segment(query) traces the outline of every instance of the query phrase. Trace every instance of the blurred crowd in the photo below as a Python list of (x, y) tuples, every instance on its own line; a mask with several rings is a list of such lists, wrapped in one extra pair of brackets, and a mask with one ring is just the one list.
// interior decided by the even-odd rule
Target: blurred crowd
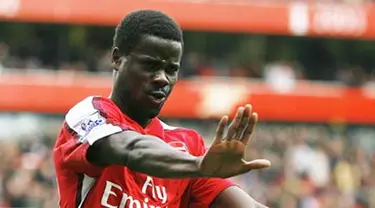
[[(191, 52), (187, 52), (183, 58), (182, 63), (182, 67), (180, 75), (181, 78), (187, 78), (197, 76), (215, 76), (238, 77), (244, 77), (262, 79), (277, 88), (292, 88), (297, 80), (308, 80), (310, 79), (305, 70), (304, 66), (295, 60), (290, 60), (280, 59), (264, 63), (257, 63), (251, 62), (233, 65), (228, 62), (224, 62), (220, 59), (208, 58), (201, 54)], [(16, 69), (21, 70), (38, 70), (42, 69), (49, 70), (53, 69), (61, 71), (61, 70), (74, 73), (82, 73), (91, 72), (106, 75), (111, 75), (111, 69), (110, 50), (94, 50), (88, 53), (87, 58), (91, 60), (77, 58), (76, 60), (60, 62), (58, 68), (49, 63), (45, 64), (41, 59), (36, 56), (26, 54), (34, 54), (34, 52), (30, 52), (30, 48), (35, 46), (30, 46), (20, 49), (20, 54), (15, 54), (9, 53), (10, 46), (0, 42), (0, 72), (6, 70), (11, 71)], [(375, 82), (375, 75), (374, 70), (367, 72), (360, 66), (347, 64), (342, 66), (336, 70), (331, 81), (336, 81), (353, 86), (360, 86), (370, 82)], [(323, 74), (314, 79), (321, 80), (325, 80), (327, 76)]]
[[(375, 81), (375, 55), (374, 41), (368, 40), (341, 40), (317, 38), (272, 36), (251, 34), (231, 34), (189, 31), (184, 32), (185, 45), (180, 76), (186, 78), (197, 76), (217, 76), (258, 78), (278, 87), (290, 88), (298, 80), (334, 81), (354, 86), (359, 86)], [(94, 73), (110, 75), (111, 71), (110, 49), (112, 45), (113, 27), (74, 26), (66, 25), (36, 24), (8, 23), (0, 22), (0, 31), (5, 31), (0, 34), (0, 71), (29, 70), (38, 70), (43, 69), (57, 71), (66, 71), (74, 73)]]
[(373, 139), (375, 134), (369, 132), (350, 135), (351, 128), (346, 133), (342, 132), (334, 134), (330, 133), (329, 128), (321, 126), (285, 125), (263, 125), (257, 132), (254, 145), (249, 150), (249, 159), (268, 157), (272, 162), (273, 166), (270, 170), (250, 173), (237, 179), (248, 191), (252, 195), (259, 200), (265, 202), (271, 207), (294, 208), (364, 208), (375, 207), (375, 154), (366, 148), (373, 147), (373, 141), (369, 144), (359, 140)]
[[(12, 116), (7, 119), (12, 119), (14, 124), (4, 128), (8, 130), (0, 130), (0, 208), (53, 208), (57, 207), (58, 197), (51, 151), (58, 131), (58, 122), (54, 122), (53, 127), (48, 127), (49, 122), (41, 123), (33, 119), (29, 119), (24, 116), (20, 116), (21, 122)], [(3, 116), (0, 122), (5, 126), (8, 121), (4, 121)], [(41, 125), (38, 129), (35, 125)]]
[[(266, 158), (272, 161), (272, 167), (266, 170), (252, 172), (233, 179), (257, 200), (273, 208), (368, 208), (375, 207), (375, 151), (374, 140), (375, 128), (362, 126), (346, 126), (342, 124), (302, 124), (280, 123), (259, 123), (252, 144), (247, 151), (246, 159)], [(51, 159), (51, 150), (62, 118), (57, 118), (53, 128), (50, 120), (40, 120), (37, 128), (24, 131), (17, 126), (13, 127), (20, 129), (19, 135), (5, 135), (0, 132), (4, 136), (0, 140), (0, 207), (23, 207), (48, 208), (55, 207), (58, 201), (53, 166)], [(208, 145), (213, 137), (217, 121), (209, 120), (165, 120), (170, 124), (196, 129), (204, 135)], [(46, 127), (41, 129), (40, 124)]]

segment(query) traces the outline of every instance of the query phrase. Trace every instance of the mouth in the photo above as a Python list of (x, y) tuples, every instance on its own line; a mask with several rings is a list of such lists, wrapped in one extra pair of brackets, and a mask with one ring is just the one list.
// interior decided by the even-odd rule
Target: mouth
[(159, 105), (164, 102), (167, 96), (166, 93), (165, 93), (161, 91), (154, 91), (149, 93), (148, 92), (148, 96), (152, 102), (153, 103)]

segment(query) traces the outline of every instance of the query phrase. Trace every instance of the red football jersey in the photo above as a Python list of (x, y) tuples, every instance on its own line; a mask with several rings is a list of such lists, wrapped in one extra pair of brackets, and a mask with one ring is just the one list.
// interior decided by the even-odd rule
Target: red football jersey
[(168, 208), (207, 207), (221, 191), (232, 185), (230, 181), (222, 179), (163, 179), (149, 176), (132, 170), (124, 166), (111, 166), (104, 168), (94, 166), (87, 161), (86, 156), (87, 149), (95, 142), (108, 136), (122, 131), (129, 130), (156, 136), (177, 149), (196, 156), (203, 155), (205, 151), (204, 140), (196, 131), (188, 129), (172, 127), (155, 118), (147, 127), (143, 128), (131, 119), (122, 113), (119, 109), (110, 99), (101, 97), (88, 97), (74, 106), (67, 114), (54, 148), (53, 156), (57, 177), (60, 200), (59, 205), (63, 208), (97, 208), (101, 207), (110, 208)]

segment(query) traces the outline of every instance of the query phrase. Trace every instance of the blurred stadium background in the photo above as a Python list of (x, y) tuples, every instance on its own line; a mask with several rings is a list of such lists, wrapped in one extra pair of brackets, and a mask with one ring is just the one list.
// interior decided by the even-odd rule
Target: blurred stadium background
[(111, 72), (109, 56), (115, 26), (125, 14), (135, 9), (150, 8), (161, 10), (169, 14), (179, 22), (185, 31), (185, 52), (181, 73), (181, 81), (163, 110), (162, 118), (171, 124), (194, 128), (203, 134), (209, 144), (219, 117), (227, 113), (231, 114), (239, 104), (252, 103), (260, 118), (253, 144), (247, 154), (247, 159), (263, 157), (272, 160), (273, 166), (267, 170), (253, 172), (234, 179), (255, 198), (273, 208), (359, 208), (375, 207), (375, 5), (372, 0), (164, 0), (110, 1), (84, 0), (0, 0), (0, 207), (57, 207), (57, 197), (51, 154), (51, 150), (65, 112), (76, 102), (88, 95), (108, 95), (111, 87)]

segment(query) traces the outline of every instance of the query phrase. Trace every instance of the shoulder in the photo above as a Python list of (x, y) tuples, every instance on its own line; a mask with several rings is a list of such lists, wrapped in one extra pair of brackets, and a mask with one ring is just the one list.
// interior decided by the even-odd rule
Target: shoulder
[(94, 97), (95, 96), (89, 96), (91, 97), (86, 97), (86, 98), (80, 101), (71, 108), (68, 112), (65, 117), (67, 121), (80, 120), (80, 118), (81, 118), (94, 113), (97, 112), (97, 108), (96, 110), (95, 107), (93, 103)]
[(105, 115), (108, 111), (114, 111), (117, 109), (116, 108), (110, 99), (104, 97), (96, 96), (89, 96), (80, 101), (71, 108), (66, 115), (65, 118), (70, 121), (81, 120), (86, 117), (96, 113), (100, 113)]
[(110, 122), (116, 118), (118, 113), (112, 101), (107, 98), (102, 97), (98, 96), (90, 96), (80, 101), (71, 108), (65, 116), (65, 121), (69, 128), (73, 129), (75, 131), (80, 134), (83, 134), (96, 127), (106, 123)]
[(100, 110), (104, 110), (109, 107), (113, 107), (113, 105), (114, 105), (110, 99), (104, 97), (98, 96), (91, 96), (87, 97), (77, 103), (69, 110), (67, 114), (76, 114), (80, 112), (81, 114), (85, 114)]

